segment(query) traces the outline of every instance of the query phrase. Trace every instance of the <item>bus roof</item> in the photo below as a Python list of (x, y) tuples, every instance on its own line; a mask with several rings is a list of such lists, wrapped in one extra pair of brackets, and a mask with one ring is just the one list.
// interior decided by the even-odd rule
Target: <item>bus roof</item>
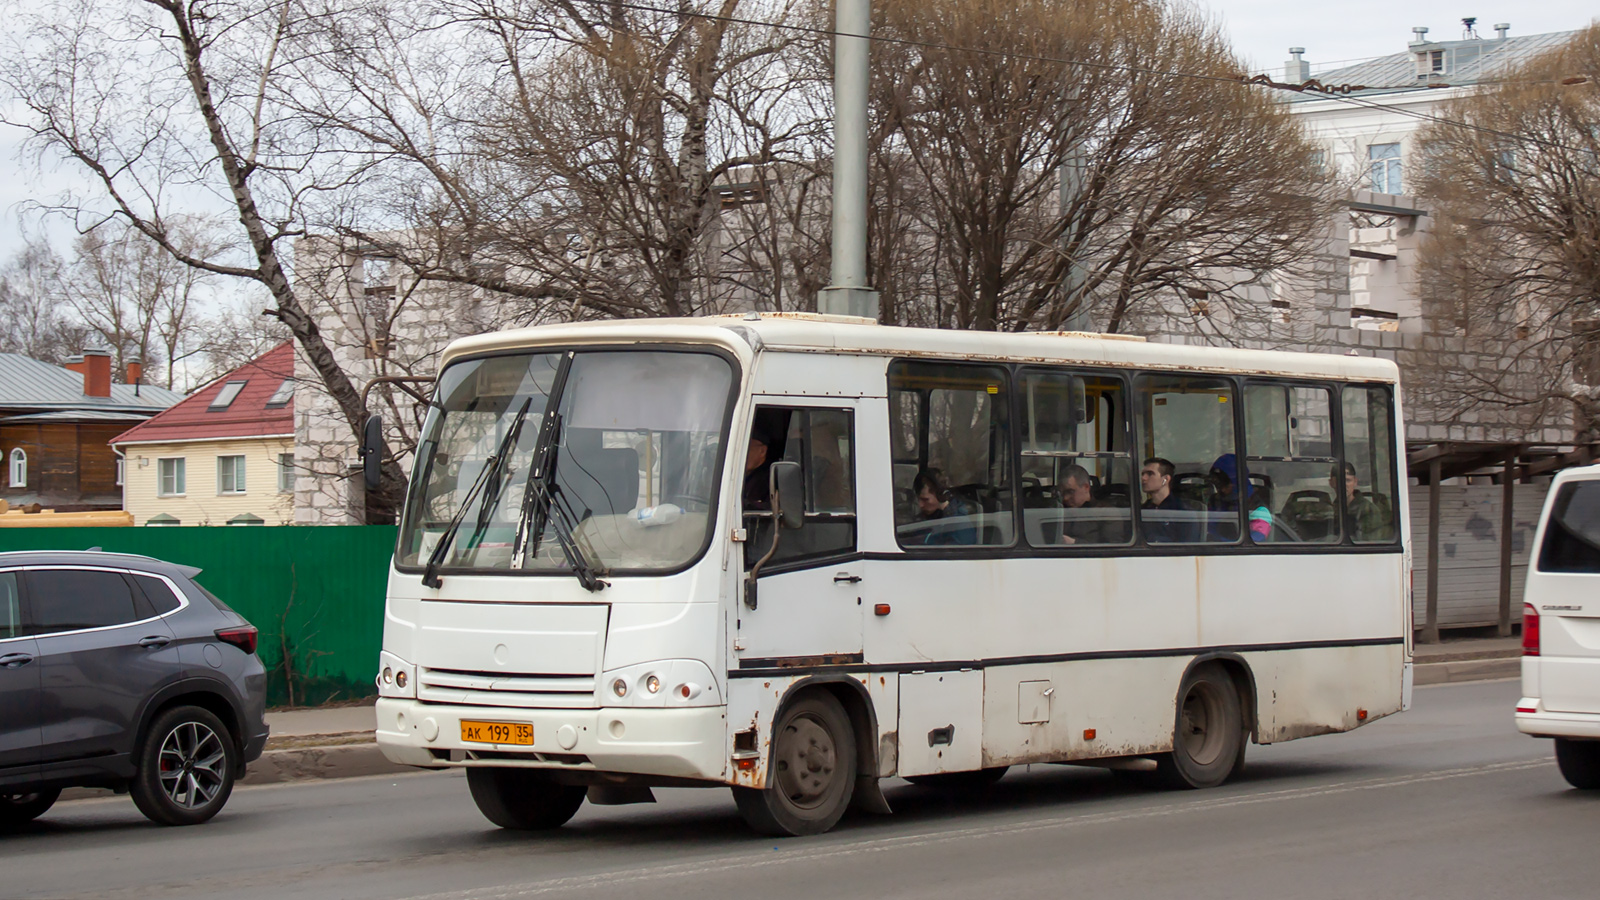
[(871, 319), (803, 313), (765, 313), (684, 318), (632, 319), (545, 325), (489, 333), (456, 340), (446, 348), (441, 365), (465, 355), (552, 345), (663, 343), (698, 343), (720, 346), (746, 358), (754, 351), (771, 351), (1082, 365), (1268, 375), (1392, 383), (1398, 381), (1398, 368), (1392, 361), (1366, 356), (1210, 347), (1152, 343), (1128, 336), (1057, 332), (988, 332), (878, 325)]

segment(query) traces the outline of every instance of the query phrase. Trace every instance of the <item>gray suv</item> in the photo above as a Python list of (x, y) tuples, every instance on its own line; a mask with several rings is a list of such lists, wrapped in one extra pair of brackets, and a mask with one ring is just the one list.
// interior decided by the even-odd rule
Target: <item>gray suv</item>
[(264, 720), (265, 671), (255, 652), (257, 629), (192, 580), (199, 570), (138, 556), (93, 552), (39, 551), (0, 553), (0, 828), (28, 822), (50, 809), (64, 787), (91, 786), (130, 792), (140, 811), (157, 823), (182, 826), (207, 821), (223, 807), (246, 764), (260, 756), (269, 732)]

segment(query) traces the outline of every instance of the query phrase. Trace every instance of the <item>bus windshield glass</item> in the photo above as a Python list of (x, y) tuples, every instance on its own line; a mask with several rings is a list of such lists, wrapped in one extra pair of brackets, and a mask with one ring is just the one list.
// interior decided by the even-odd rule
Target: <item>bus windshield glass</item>
[[(697, 559), (708, 543), (734, 376), (730, 362), (709, 352), (607, 350), (529, 353), (463, 360), (444, 369), (419, 444), (396, 563), (403, 567), (437, 566), (438, 571), (528, 570), (559, 571), (574, 565), (558, 541), (557, 529), (568, 529), (584, 562), (603, 574), (676, 570)], [(561, 509), (553, 512), (538, 501), (541, 486)], [(546, 461), (546, 472), (529, 485), (540, 460)], [(557, 376), (570, 355), (564, 383)], [(561, 383), (554, 405), (550, 394)]]

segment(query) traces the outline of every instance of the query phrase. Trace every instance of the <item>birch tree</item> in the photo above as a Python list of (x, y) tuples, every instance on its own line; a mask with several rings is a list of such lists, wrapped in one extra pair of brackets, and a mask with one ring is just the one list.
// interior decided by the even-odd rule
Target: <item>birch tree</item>
[[(355, 436), (365, 420), (359, 389), (339, 363), (291, 278), (290, 242), (307, 231), (323, 199), (362, 177), (361, 157), (324, 151), (316, 134), (283, 103), (304, 85), (289, 82), (303, 57), (305, 36), (324, 28), (337, 11), (291, 0), (261, 3), (167, 1), (49, 0), (16, 12), (6, 60), (0, 68), (15, 105), (5, 120), (31, 134), (30, 148), (42, 159), (63, 159), (77, 166), (94, 186), (86, 195), (64, 197), (46, 207), (71, 217), (82, 234), (112, 222), (133, 229), (181, 263), (201, 272), (259, 283), (271, 298), (270, 313), (287, 327)], [(181, 213), (196, 210), (230, 215), (237, 252), (206, 253), (184, 245), (174, 229)], [(392, 459), (384, 465), (382, 486), (367, 496), (368, 521), (391, 519), (403, 492), (404, 474)]]

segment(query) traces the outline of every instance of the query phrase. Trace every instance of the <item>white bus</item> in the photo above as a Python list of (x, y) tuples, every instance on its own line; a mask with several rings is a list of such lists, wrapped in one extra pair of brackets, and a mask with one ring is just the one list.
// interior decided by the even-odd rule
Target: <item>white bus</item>
[(472, 795), (488, 819), (505, 828), (556, 828), (583, 804), (647, 801), (653, 786), (729, 785), (749, 824), (767, 834), (810, 834), (829, 830), (849, 806), (887, 813), (878, 780), (896, 775), (930, 787), (987, 784), (1012, 765), (1051, 762), (1147, 769), (1173, 787), (1213, 787), (1240, 769), (1247, 745), (1349, 730), (1408, 707), (1411, 681), (1409, 547), (1396, 366), (1373, 358), (1166, 346), (1093, 335), (977, 333), (886, 327), (840, 316), (757, 315), (545, 326), (457, 340), (446, 351), (418, 453), (388, 586), (376, 738), (391, 761), (428, 768), (465, 767)]

